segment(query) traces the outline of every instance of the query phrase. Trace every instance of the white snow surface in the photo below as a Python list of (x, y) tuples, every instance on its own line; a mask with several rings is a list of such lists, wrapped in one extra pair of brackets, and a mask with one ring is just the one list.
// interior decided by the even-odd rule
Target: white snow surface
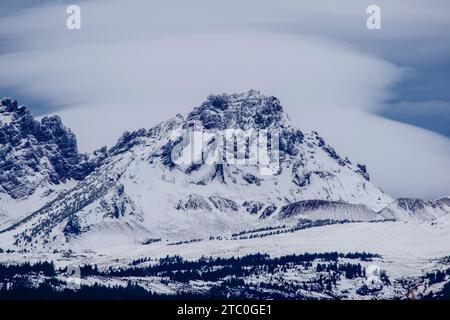
[[(259, 238), (245, 239), (233, 239), (229, 238), (215, 239), (204, 239), (200, 241), (181, 244), (166, 240), (145, 245), (133, 245), (105, 242), (101, 235), (93, 236), (89, 241), (85, 240), (63, 245), (55, 251), (42, 249), (21, 253), (0, 254), (0, 261), (7, 262), (23, 261), (25, 256), (28, 261), (52, 260), (59, 266), (75, 265), (88, 263), (97, 264), (101, 267), (128, 265), (132, 260), (143, 258), (150, 258), (155, 260), (166, 256), (180, 255), (186, 259), (197, 259), (203, 256), (222, 257), (241, 256), (256, 252), (267, 253), (273, 256), (317, 252), (367, 252), (379, 254), (383, 257), (375, 262), (392, 279), (421, 275), (424, 270), (435, 268), (441, 258), (450, 256), (450, 216), (446, 215), (431, 222), (367, 222), (340, 224), (311, 228), (287, 233)], [(3, 242), (4, 233), (0, 238)], [(67, 255), (69, 248), (72, 253)]]

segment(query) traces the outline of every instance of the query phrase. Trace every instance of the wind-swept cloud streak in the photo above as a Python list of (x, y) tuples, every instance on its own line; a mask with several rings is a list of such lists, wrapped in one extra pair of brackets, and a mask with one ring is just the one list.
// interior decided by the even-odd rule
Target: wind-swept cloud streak
[[(58, 112), (77, 135), (82, 150), (92, 150), (104, 144), (113, 144), (123, 131), (149, 127), (178, 113), (187, 113), (210, 93), (239, 92), (253, 88), (278, 97), (295, 123), (303, 130), (316, 130), (342, 153), (350, 156), (353, 160), (367, 163), (370, 171), (378, 184), (391, 194), (433, 197), (450, 193), (450, 140), (428, 131), (382, 118), (372, 114), (382, 109), (384, 100), (394, 97), (391, 88), (408, 75), (408, 69), (387, 61), (408, 53), (406, 49), (379, 51), (375, 43), (394, 44), (401, 33), (405, 39), (414, 37), (409, 29), (401, 31), (406, 22), (400, 6), (386, 4), (387, 13), (384, 24), (387, 28), (398, 27), (384, 37), (369, 33), (365, 27), (365, 8), (363, 2), (355, 2), (336, 8), (336, 2), (325, 1), (321, 7), (312, 3), (299, 4), (293, 0), (275, 5), (267, 1), (227, 2), (193, 1), (152, 2), (144, 1), (92, 1), (79, 3), (82, 9), (82, 31), (65, 30), (65, 5), (53, 4), (43, 7), (35, 7), (0, 21), (0, 37), (7, 48), (0, 57), (0, 88), (13, 88), (18, 94), (48, 101), (48, 108), (40, 112)], [(427, 9), (417, 2), (410, 3), (423, 7), (426, 18), (434, 17), (435, 24), (417, 31), (424, 38), (435, 36), (436, 26), (445, 25), (442, 12)], [(415, 60), (439, 58), (445, 48), (426, 52)], [(418, 21), (424, 21), (424, 16), (417, 16)]]

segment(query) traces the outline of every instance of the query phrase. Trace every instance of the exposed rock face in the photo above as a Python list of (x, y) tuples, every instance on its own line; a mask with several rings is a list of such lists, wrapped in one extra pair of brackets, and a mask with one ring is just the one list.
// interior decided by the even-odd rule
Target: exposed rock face
[(76, 136), (62, 124), (60, 117), (56, 116), (44, 117), (40, 121), (36, 121), (26, 106), (18, 105), (16, 100), (9, 98), (3, 98), (0, 102), (0, 191), (2, 190), (15, 199), (23, 198), (33, 194), (36, 189), (64, 183), (69, 179), (80, 180), (90, 173), (106, 155), (106, 149), (97, 152), (95, 156), (90, 156), (78, 154)]
[(279, 101), (276, 97), (263, 95), (254, 90), (239, 94), (233, 94), (211, 95), (200, 106), (195, 108), (187, 117), (187, 124), (198, 121), (208, 130), (222, 130), (229, 129), (252, 130), (275, 130), (280, 133), (280, 143), (279, 148), (282, 157), (285, 154), (293, 155), (297, 154), (299, 145), (303, 142), (304, 135), (300, 130), (296, 129), (291, 126), (291, 121), (288, 116), (284, 111)]
[(249, 91), (241, 94), (225, 95), (227, 94), (217, 95), (211, 95), (200, 106), (195, 108), (187, 117), (186, 121), (201, 121), (206, 129), (221, 129), (234, 128), (246, 130), (251, 129), (283, 128), (286, 127), (288, 117), (284, 112), (279, 100), (277, 98), (265, 96), (254, 90)]

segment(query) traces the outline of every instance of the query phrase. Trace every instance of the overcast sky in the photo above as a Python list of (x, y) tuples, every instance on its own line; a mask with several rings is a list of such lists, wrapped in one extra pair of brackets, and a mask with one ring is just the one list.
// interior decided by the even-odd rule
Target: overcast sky
[[(208, 94), (241, 92), (252, 88), (279, 98), (296, 125), (303, 131), (316, 130), (343, 155), (347, 155), (355, 162), (366, 163), (375, 183), (394, 196), (416, 196), (431, 198), (450, 194), (450, 18), (450, 1), (402, 1), (291, 1), (243, 0), (213, 1), (204, 0), (128, 1), (94, 1), (41, 1), (38, 6), (32, 1), (1, 1), (0, 6), (0, 96), (11, 96), (28, 105), (34, 114), (41, 115), (52, 113), (61, 115), (65, 124), (76, 133), (81, 151), (91, 151), (103, 145), (112, 145), (123, 131), (149, 127), (178, 113), (185, 114), (204, 100)], [(81, 30), (66, 30), (67, 4), (77, 4), (82, 8)], [(369, 31), (366, 27), (366, 9), (369, 4), (380, 5), (382, 30)]]

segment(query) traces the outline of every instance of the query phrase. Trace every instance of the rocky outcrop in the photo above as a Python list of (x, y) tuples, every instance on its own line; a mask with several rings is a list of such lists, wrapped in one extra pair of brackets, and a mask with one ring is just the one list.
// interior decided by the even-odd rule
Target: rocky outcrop
[(67, 128), (63, 124), (60, 117), (56, 116), (43, 117), (40, 121), (35, 120), (33, 116), (26, 106), (18, 105), (17, 101), (10, 98), (3, 98), (0, 102), (0, 191), (5, 192), (14, 199), (24, 198), (34, 193), (37, 188), (65, 183), (68, 179), (81, 180), (88, 174), (94, 170), (107, 155), (106, 148), (101, 149), (92, 155), (79, 154), (75, 135)]

